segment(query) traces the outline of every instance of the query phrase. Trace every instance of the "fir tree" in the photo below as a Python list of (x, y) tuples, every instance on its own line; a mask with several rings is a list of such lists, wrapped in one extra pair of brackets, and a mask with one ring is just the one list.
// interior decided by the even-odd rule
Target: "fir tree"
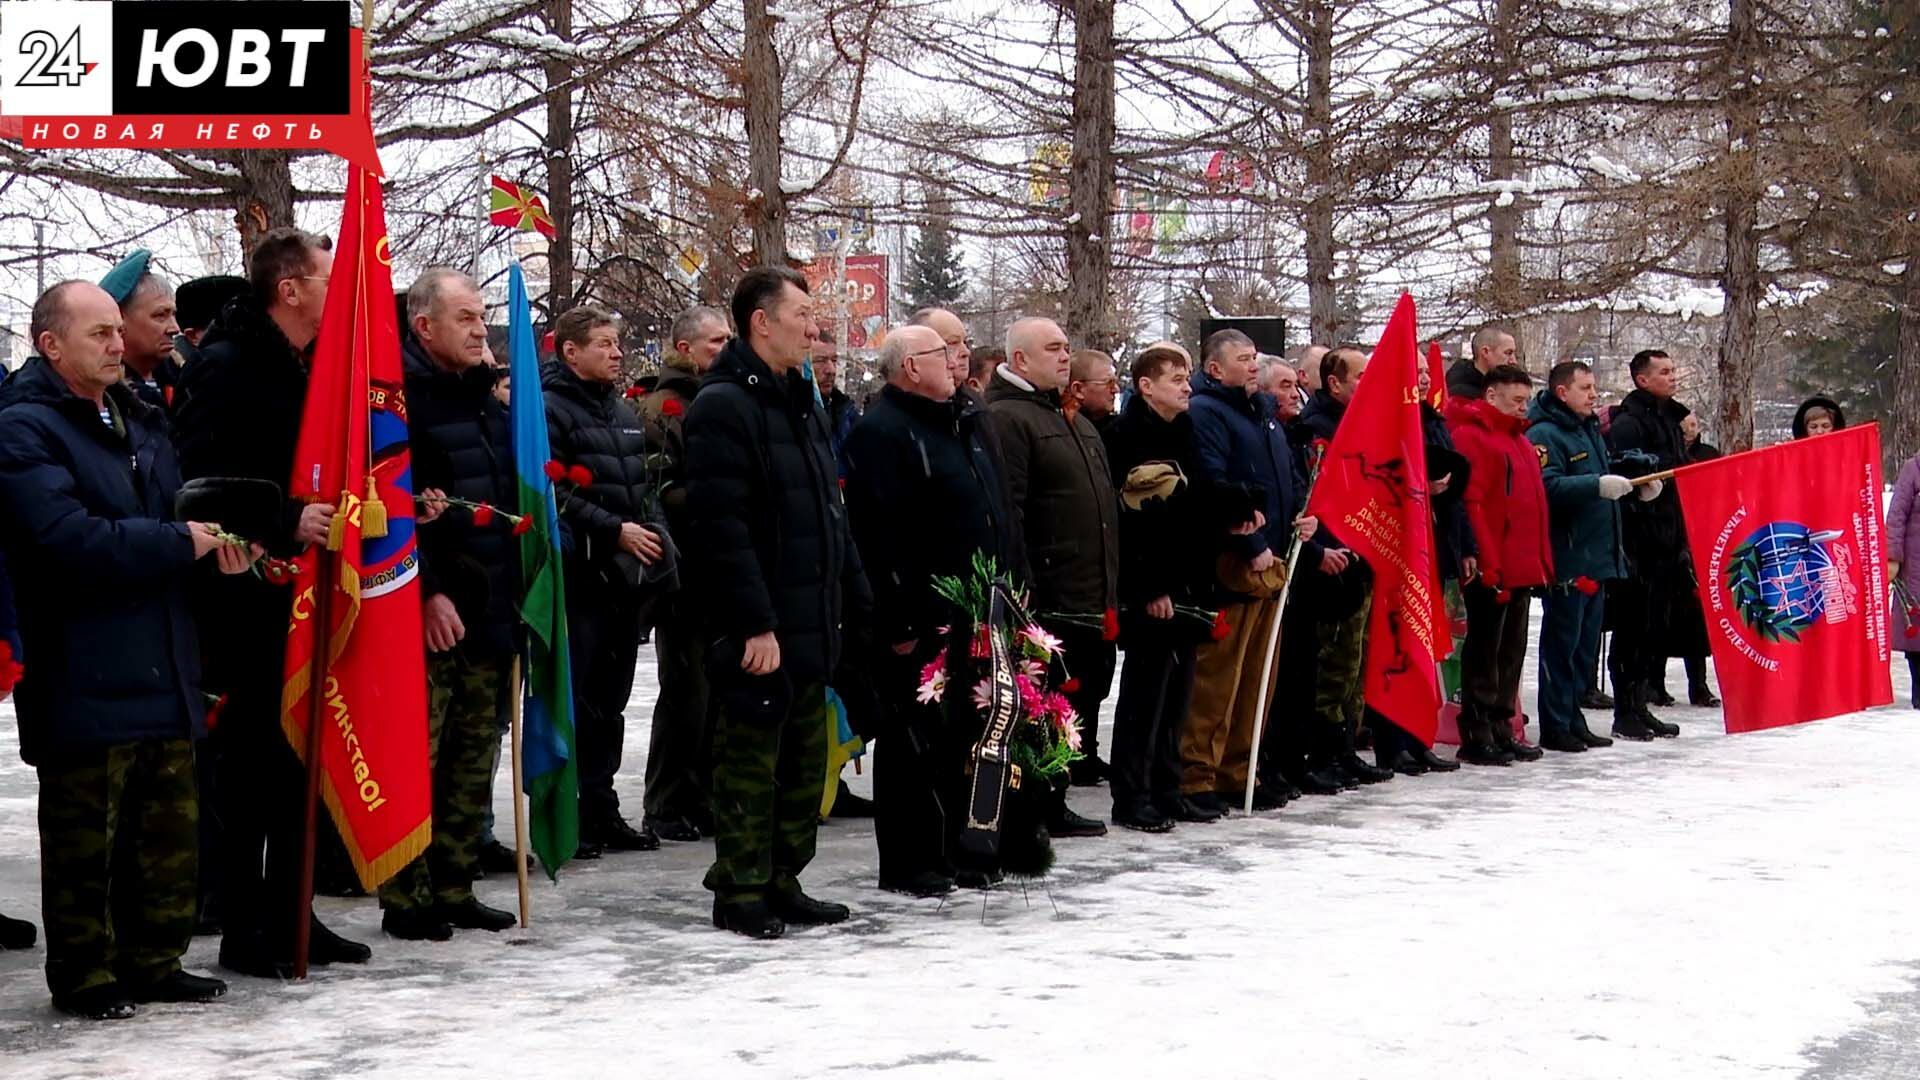
[(967, 290), (961, 252), (957, 248), (950, 218), (944, 212), (929, 215), (925, 225), (919, 230), (915, 245), (910, 254), (903, 286), (910, 310), (932, 307), (952, 308), (962, 301)]

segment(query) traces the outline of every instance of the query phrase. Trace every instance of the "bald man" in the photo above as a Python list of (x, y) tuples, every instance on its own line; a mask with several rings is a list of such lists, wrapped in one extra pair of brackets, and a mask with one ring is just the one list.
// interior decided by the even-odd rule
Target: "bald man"
[[(1118, 503), (1111, 484), (1109, 462), (1099, 432), (1085, 415), (1067, 415), (1061, 398), (1070, 378), (1073, 351), (1066, 333), (1050, 318), (1021, 318), (1006, 333), (1007, 361), (995, 370), (985, 395), (1004, 458), (1014, 511), (1025, 541), (1034, 610), (1064, 616), (1040, 621), (1064, 643), (1065, 662), (1080, 687), (1066, 696), (1082, 719), (1083, 760), (1077, 764), (1077, 781), (1096, 784), (1106, 771), (1098, 756), (1098, 709), (1111, 688), (1117, 649), (1102, 627), (1117, 625)], [(1068, 810), (1062, 793), (1048, 827), (1053, 836), (1104, 835), (1106, 825)]]
[(1317, 345), (1308, 345), (1301, 353), (1298, 367), (1305, 398), (1310, 399), (1313, 394), (1321, 389), (1320, 369), (1322, 360), (1329, 350), (1329, 346)]
[(972, 341), (964, 322), (952, 311), (941, 308), (923, 308), (909, 319), (909, 325), (930, 330), (942, 341), (949, 371), (957, 391), (978, 401), (977, 391), (967, 386), (971, 371)]
[(967, 577), (977, 554), (1011, 569), (1020, 559), (1000, 463), (987, 439), (986, 414), (975, 400), (956, 394), (949, 344), (931, 327), (909, 325), (890, 334), (879, 353), (878, 369), (887, 383), (848, 439), (846, 500), (852, 533), (874, 590), (874, 650), (864, 661), (882, 710), (874, 763), (875, 823), (881, 888), (922, 898), (951, 892), (956, 871), (949, 848), (961, 825), (966, 769), (973, 733), (954, 729), (947, 711), (916, 700), (920, 671), (947, 645), (941, 629), (951, 621), (951, 609), (932, 588), (941, 576)]
[(1512, 334), (1497, 326), (1488, 326), (1476, 332), (1471, 340), (1471, 356), (1456, 362), (1447, 372), (1447, 394), (1452, 397), (1476, 400), (1485, 397), (1485, 374), (1500, 365), (1519, 366), (1515, 339)]

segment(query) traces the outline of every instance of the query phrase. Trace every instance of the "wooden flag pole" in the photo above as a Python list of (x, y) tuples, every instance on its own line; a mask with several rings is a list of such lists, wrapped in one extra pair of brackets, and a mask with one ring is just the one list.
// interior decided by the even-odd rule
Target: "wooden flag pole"
[(1243, 813), (1252, 815), (1259, 768), (1259, 753), (1265, 718), (1270, 707), (1269, 694), (1284, 610), (1303, 544), (1296, 532), (1288, 555), (1286, 579), (1278, 595), (1272, 626), (1268, 635), (1261, 675), (1260, 688), (1256, 700), (1259, 704), (1254, 720), (1253, 739), (1243, 804)]
[(1662, 481), (1670, 479), (1676, 475), (1678, 469), (1670, 469), (1652, 473), (1631, 480), (1632, 485), (1637, 487), (1657, 481)]
[(511, 695), (510, 720), (511, 783), (515, 836), (515, 855), (520, 925), (524, 929), (530, 925), (530, 894), (527, 862), (529, 845), (525, 795), (523, 789), (523, 749), (521, 658), (516, 655), (512, 663), (509, 683)]
[(294, 914), (292, 975), (295, 980), (305, 979), (308, 974), (315, 872), (317, 824), (322, 770), (322, 741), (320, 735), (324, 722), (325, 688), (331, 644), (330, 609), (336, 569), (333, 553), (323, 545), (316, 560), (313, 605), (314, 645), (309, 662), (308, 711), (305, 738), (305, 779), (301, 852), (297, 900)]

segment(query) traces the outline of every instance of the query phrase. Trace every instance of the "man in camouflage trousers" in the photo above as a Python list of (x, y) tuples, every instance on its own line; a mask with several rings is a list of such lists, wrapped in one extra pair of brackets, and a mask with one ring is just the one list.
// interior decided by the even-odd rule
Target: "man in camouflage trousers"
[[(433, 833), (430, 847), (379, 890), (385, 931), (401, 939), (445, 941), (455, 928), (500, 931), (515, 923), (513, 914), (482, 904), (473, 894), (494, 767), (499, 749), (496, 718), (518, 640), (519, 556), (511, 521), (489, 508), (514, 504), (518, 494), (508, 410), (493, 393), (497, 370), (487, 361), (485, 305), (473, 280), (458, 271), (433, 267), (422, 273), (407, 293), (408, 331), (403, 348), (414, 474), (432, 519), (420, 526), (422, 593), (430, 688), (429, 753), (433, 771)], [(468, 505), (446, 507), (442, 500), (450, 495)]]
[(127, 1019), (141, 1002), (207, 1002), (225, 993), (224, 982), (187, 973), (179, 966), (195, 926), (198, 815), (193, 740), (205, 734), (196, 641), (185, 588), (198, 560), (215, 551), (223, 573), (244, 573), (255, 553), (223, 541), (218, 525), (171, 520), (181, 474), (162, 418), (123, 383), (121, 311), (107, 291), (73, 280), (49, 289), (32, 308), (30, 335), (38, 354), (0, 389), (0, 538), (17, 591), (22, 652), (32, 663), (15, 690), (23, 759), (38, 769), (44, 919), (47, 932), (47, 980), (56, 1009), (90, 1019)]

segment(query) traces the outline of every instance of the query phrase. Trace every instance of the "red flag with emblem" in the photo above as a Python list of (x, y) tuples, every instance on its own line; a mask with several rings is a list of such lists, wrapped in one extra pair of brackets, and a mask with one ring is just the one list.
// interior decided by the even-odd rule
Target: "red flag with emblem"
[(1415, 334), (1415, 309), (1411, 297), (1403, 293), (1327, 451), (1307, 508), (1338, 541), (1370, 564), (1374, 579), (1364, 670), (1365, 703), (1429, 746), (1433, 744), (1442, 698), (1436, 664), (1451, 648), (1436, 562), (1418, 382), (1420, 355)]
[(1427, 357), (1429, 380), (1428, 402), (1436, 409), (1444, 408), (1447, 396), (1446, 387), (1445, 356), (1442, 347), (1438, 341), (1429, 342)]
[(556, 235), (557, 227), (539, 196), (504, 178), (495, 175), (490, 177), (490, 220), (492, 224), (523, 231), (537, 231), (546, 238), (553, 239)]
[[(415, 528), (398, 332), (381, 187), (374, 176), (356, 167), (349, 174), (339, 241), (315, 351), (288, 495), (337, 506), (329, 541), (299, 555), (296, 597), (287, 645), (282, 706), (282, 728), (304, 761), (314, 692), (321, 694), (321, 793), (363, 886), (371, 890), (425, 850), (430, 832), (431, 792), (427, 742), (427, 695)], [(315, 656), (319, 641), (326, 642), (325, 657)]]
[(1765, 729), (1840, 715), (1891, 702), (1889, 603), (1881, 508), (1881, 449), (1876, 425), (1869, 424), (1722, 458), (1681, 469), (1673, 479), (1684, 518), (1729, 733)]

